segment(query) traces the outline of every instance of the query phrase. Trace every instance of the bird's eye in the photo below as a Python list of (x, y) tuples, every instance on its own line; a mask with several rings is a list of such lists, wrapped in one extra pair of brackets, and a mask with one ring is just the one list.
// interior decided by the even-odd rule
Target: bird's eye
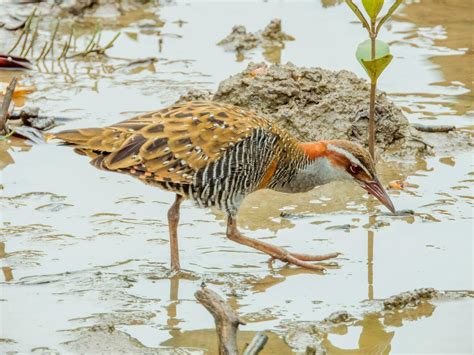
[(351, 164), (349, 168), (349, 169), (352, 174), (358, 174), (361, 170), (360, 166), (353, 164)]

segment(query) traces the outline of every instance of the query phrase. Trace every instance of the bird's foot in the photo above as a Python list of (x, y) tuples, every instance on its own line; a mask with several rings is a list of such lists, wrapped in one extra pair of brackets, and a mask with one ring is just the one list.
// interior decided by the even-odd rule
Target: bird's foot
[(319, 271), (325, 271), (328, 266), (331, 267), (337, 266), (337, 264), (333, 265), (334, 264), (315, 264), (310, 261), (322, 261), (337, 257), (342, 254), (338, 252), (322, 255), (312, 255), (286, 252), (286, 253), (279, 255), (272, 256), (271, 261), (278, 259), (284, 262), (298, 266), (304, 268)]
[(322, 255), (312, 255), (296, 253), (287, 253), (293, 257), (302, 261), (322, 261), (338, 257), (339, 256), (343, 254), (339, 252), (333, 252), (335, 253), (331, 253)]

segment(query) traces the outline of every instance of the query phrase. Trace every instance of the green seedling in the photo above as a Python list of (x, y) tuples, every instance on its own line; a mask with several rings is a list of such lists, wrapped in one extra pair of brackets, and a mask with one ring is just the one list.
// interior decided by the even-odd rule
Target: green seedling
[(402, 0), (395, 0), (386, 14), (381, 18), (378, 16), (384, 4), (384, 0), (362, 0), (362, 4), (369, 19), (368, 21), (357, 5), (354, 4), (352, 0), (345, 0), (347, 4), (357, 17), (369, 35), (369, 39), (359, 44), (356, 51), (356, 58), (368, 74), (371, 84), (370, 95), (369, 118), (369, 131), (368, 133), (369, 151), (373, 159), (375, 159), (375, 110), (376, 90), (377, 80), (384, 70), (390, 63), (393, 57), (390, 53), (389, 44), (377, 39), (378, 34), (382, 25), (386, 22), (402, 2)]

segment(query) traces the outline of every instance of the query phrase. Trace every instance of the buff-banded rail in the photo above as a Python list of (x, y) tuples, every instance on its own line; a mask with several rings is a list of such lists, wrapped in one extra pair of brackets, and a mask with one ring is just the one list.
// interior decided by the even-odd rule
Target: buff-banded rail
[(284, 193), (299, 193), (308, 191), (317, 186), (338, 180), (354, 181), (373, 195), (393, 213), (395, 208), (377, 176), (374, 164), (367, 150), (355, 143), (345, 140), (330, 140), (302, 143), (285, 130), (261, 115), (232, 105), (209, 101), (191, 101), (141, 115), (107, 127), (66, 130), (49, 136), (76, 147), (76, 151), (92, 158), (91, 164), (100, 169), (128, 174), (136, 177), (144, 182), (177, 194), (176, 198), (168, 212), (168, 218), (171, 258), (171, 270), (180, 270), (178, 239), (178, 226), (180, 215), (180, 205), (185, 198), (191, 200), (201, 207), (217, 207), (227, 214), (227, 236), (230, 240), (256, 249), (282, 261), (312, 270), (324, 270), (324, 266), (316, 262), (338, 257), (339, 253), (323, 255), (312, 255), (290, 252), (277, 246), (242, 235), (238, 230), (236, 218), (240, 205), (246, 196), (260, 189), (270, 189)]

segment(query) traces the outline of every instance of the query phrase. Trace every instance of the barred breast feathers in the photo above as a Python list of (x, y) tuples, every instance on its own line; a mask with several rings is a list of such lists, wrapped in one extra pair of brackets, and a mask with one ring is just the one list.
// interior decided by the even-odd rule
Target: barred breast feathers
[(213, 203), (227, 209), (244, 195), (261, 188), (272, 188), (287, 184), (306, 158), (295, 138), (287, 132), (253, 111), (244, 110), (232, 105), (206, 101), (196, 101), (182, 104), (176, 104), (158, 111), (144, 114), (107, 127), (99, 128), (74, 129), (57, 133), (55, 137), (76, 146), (79, 151), (93, 158), (92, 164), (99, 168), (133, 175), (147, 182), (193, 198), (203, 205)]

